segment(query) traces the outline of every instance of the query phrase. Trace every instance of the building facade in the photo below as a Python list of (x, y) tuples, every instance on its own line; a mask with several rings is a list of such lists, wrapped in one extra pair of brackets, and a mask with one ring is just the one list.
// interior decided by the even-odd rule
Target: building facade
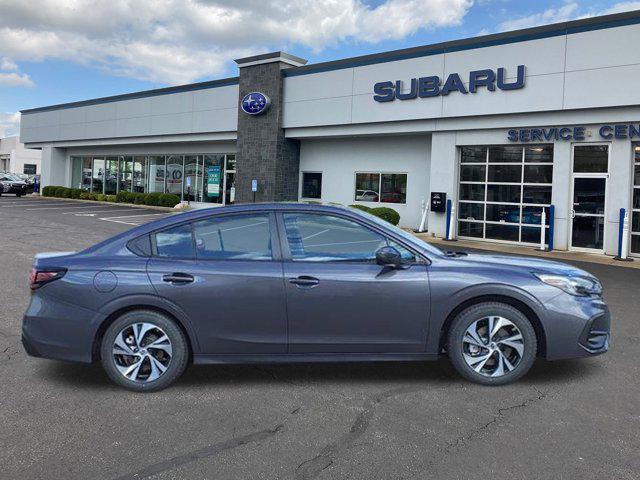
[(8, 137), (0, 138), (0, 172), (4, 172), (18, 174), (24, 174), (33, 175), (40, 174), (41, 152), (39, 149), (27, 149), (17, 136)]
[[(391, 207), (400, 213), (402, 227), (416, 228), (433, 195), (451, 201), (455, 217), (453, 236), (488, 241), (535, 245), (553, 227), (555, 248), (617, 254), (621, 208), (630, 215), (631, 253), (640, 254), (640, 88), (640, 51), (635, 46), (640, 36), (640, 12), (636, 11), (312, 65), (283, 51), (237, 60), (239, 77), (22, 111), (21, 137), (28, 147), (43, 149), (43, 184), (73, 186), (110, 194), (122, 189), (137, 191), (166, 191), (203, 205), (239, 202), (302, 200)], [(439, 237), (445, 235), (447, 214), (434, 207), (428, 214), (428, 230)], [(542, 210), (553, 224), (541, 225)]]

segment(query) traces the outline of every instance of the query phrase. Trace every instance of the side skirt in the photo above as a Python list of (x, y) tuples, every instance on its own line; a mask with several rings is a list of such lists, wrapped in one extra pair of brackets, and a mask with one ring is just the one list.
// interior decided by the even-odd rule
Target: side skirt
[(417, 353), (355, 353), (351, 354), (339, 353), (311, 353), (307, 354), (225, 354), (221, 355), (215, 354), (197, 354), (193, 356), (193, 364), (246, 364), (269, 363), (319, 363), (342, 362), (387, 362), (432, 361), (437, 360), (442, 356), (437, 354)]

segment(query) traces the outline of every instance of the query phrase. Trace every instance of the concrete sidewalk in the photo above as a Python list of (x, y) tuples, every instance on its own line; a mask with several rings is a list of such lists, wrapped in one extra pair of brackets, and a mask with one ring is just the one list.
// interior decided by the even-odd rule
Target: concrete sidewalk
[(640, 258), (633, 261), (616, 261), (613, 257), (599, 254), (595, 254), (555, 250), (551, 252), (542, 252), (530, 246), (518, 246), (487, 242), (462, 240), (450, 241), (435, 237), (427, 233), (419, 233), (411, 232), (419, 238), (426, 242), (437, 246), (442, 249), (470, 249), (521, 255), (535, 256), (563, 261), (574, 261), (587, 262), (615, 266), (640, 269)]

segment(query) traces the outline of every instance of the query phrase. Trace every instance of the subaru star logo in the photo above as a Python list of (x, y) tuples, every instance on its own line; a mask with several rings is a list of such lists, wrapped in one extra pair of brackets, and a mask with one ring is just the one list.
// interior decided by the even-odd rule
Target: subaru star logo
[(269, 97), (259, 92), (251, 92), (244, 97), (241, 103), (242, 110), (246, 113), (252, 115), (256, 115), (264, 113), (267, 109), (270, 104), (270, 100)]

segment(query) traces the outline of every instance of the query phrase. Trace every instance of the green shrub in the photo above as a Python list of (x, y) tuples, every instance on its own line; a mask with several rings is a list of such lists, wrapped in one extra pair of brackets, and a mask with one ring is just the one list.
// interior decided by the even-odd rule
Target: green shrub
[(173, 207), (179, 203), (180, 203), (180, 197), (174, 194), (162, 194), (160, 198), (160, 202), (159, 204), (160, 206), (169, 207)]
[(110, 202), (116, 203), (117, 199), (116, 195), (106, 195), (105, 201)]
[(45, 196), (50, 197), (54, 196), (54, 193), (56, 186), (47, 186), (42, 189), (42, 196)]
[(80, 198), (85, 200), (89, 200), (92, 199), (92, 195), (90, 192), (86, 191), (82, 191), (80, 194)]
[(107, 196), (103, 194), (95, 194), (95, 199), (99, 201), (106, 201), (106, 198)]
[(76, 199), (80, 199), (82, 194), (85, 192), (81, 189), (72, 189), (71, 192), (71, 198)]
[(372, 209), (368, 212), (394, 225), (398, 225), (400, 220), (400, 216), (398, 212), (391, 208), (385, 207), (377, 207)]
[(137, 205), (144, 205), (147, 194), (141, 193), (133, 193), (134, 199), (133, 203)]
[(121, 191), (116, 195), (117, 199), (117, 202), (122, 203), (134, 203), (134, 199), (136, 194), (126, 191)]
[(57, 186), (53, 188), (53, 196), (56, 197), (60, 198), (63, 197), (66, 187), (58, 186)]
[(351, 204), (353, 205), (349, 205), (349, 207), (363, 211), (367, 212), (371, 212), (372, 208), (364, 205), (356, 204)]
[(163, 194), (164, 193), (158, 192), (147, 193), (144, 203), (146, 205), (152, 206), (156, 206), (160, 205), (160, 199)]

